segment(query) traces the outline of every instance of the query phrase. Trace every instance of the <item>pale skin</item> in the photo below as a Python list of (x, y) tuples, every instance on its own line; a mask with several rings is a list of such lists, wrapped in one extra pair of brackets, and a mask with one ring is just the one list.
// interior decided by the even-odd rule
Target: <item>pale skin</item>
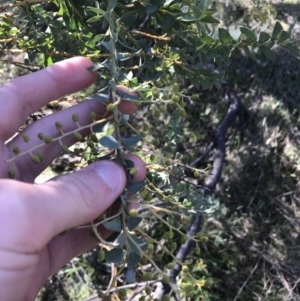
[[(65, 95), (78, 91), (87, 87), (95, 81), (97, 75), (86, 69), (93, 64), (87, 59), (78, 57), (55, 64), (41, 71), (15, 79), (0, 87), (0, 275), (0, 292), (1, 300), (18, 301), (33, 301), (46, 280), (74, 257), (84, 252), (95, 245), (96, 241), (89, 235), (89, 229), (73, 230), (62, 236), (58, 234), (65, 230), (89, 223), (112, 205), (125, 188), (127, 178), (123, 168), (113, 162), (105, 161), (94, 163), (77, 172), (58, 177), (40, 185), (33, 184), (35, 179), (61, 152), (61, 145), (56, 142), (44, 146), (39, 152), (43, 154), (44, 160), (39, 164), (34, 164), (29, 155), (22, 156), (13, 162), (13, 166), (16, 172), (15, 180), (8, 179), (7, 173), (8, 167), (7, 160), (14, 156), (12, 150), (15, 145), (19, 146), (22, 151), (27, 150), (30, 146), (24, 142), (21, 135), (13, 136), (29, 115), (48, 103)], [(69, 131), (76, 128), (71, 116), (75, 113), (79, 115), (80, 125), (90, 124), (90, 112), (94, 111), (100, 115), (105, 113), (105, 107), (95, 100), (88, 100), (82, 103), (48, 116), (34, 123), (22, 132), (31, 137), (31, 144), (35, 145), (41, 142), (37, 137), (37, 133), (42, 132), (53, 137), (59, 135), (55, 125), (56, 120), (62, 122), (64, 131)], [(138, 172), (133, 180), (138, 181), (145, 177), (146, 169), (142, 160), (137, 156), (129, 155), (129, 159), (133, 160)], [(119, 106), (120, 111), (128, 114), (136, 112), (136, 106), (131, 102), (123, 101)], [(74, 135), (63, 138), (63, 144), (70, 146), (75, 142)], [(103, 238), (109, 234), (103, 227), (100, 231)]]

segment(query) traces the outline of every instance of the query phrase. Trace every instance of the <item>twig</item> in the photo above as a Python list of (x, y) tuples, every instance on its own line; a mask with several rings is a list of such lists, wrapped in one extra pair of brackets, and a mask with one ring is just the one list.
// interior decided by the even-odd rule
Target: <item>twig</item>
[[(240, 101), (235, 92), (228, 87), (227, 92), (228, 97), (231, 103), (226, 114), (223, 119), (221, 123), (217, 129), (215, 133), (215, 141), (212, 142), (215, 148), (215, 153), (214, 155), (212, 172), (206, 181), (204, 186), (199, 189), (199, 193), (206, 195), (211, 194), (214, 190), (221, 176), (222, 171), (225, 158), (225, 153), (226, 149), (225, 144), (225, 139), (227, 132), (228, 128), (233, 124), (238, 113), (240, 106)], [(179, 249), (176, 256), (180, 261), (184, 262), (187, 256), (190, 252), (193, 247), (194, 247), (195, 241), (190, 238)], [(195, 236), (199, 230), (201, 225), (202, 215), (201, 213), (196, 213), (193, 217), (192, 221), (190, 225), (188, 233), (190, 237)], [(153, 299), (161, 299), (163, 295), (170, 292), (170, 286), (162, 283), (162, 285), (158, 285), (153, 295)], [(176, 282), (176, 278), (179, 274), (182, 268), (180, 264), (175, 264), (174, 268), (169, 271), (169, 276), (172, 284), (174, 285)]]
[(253, 274), (257, 268), (260, 261), (260, 258), (259, 258), (256, 264), (252, 270), (250, 274), (239, 290), (236, 296), (233, 301), (236, 301), (239, 296), (248, 282), (250, 278)]

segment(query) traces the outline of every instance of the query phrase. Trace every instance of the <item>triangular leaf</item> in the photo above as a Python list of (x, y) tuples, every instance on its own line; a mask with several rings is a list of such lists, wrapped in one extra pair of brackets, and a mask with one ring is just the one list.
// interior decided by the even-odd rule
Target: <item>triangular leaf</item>
[(262, 43), (266, 42), (267, 41), (271, 38), (269, 34), (265, 32), (260, 32), (258, 41)]
[(123, 232), (119, 235), (118, 240), (118, 241), (120, 248), (123, 248), (124, 244), (125, 246), (125, 241), (126, 241), (124, 232)]
[(128, 221), (127, 222), (129, 231), (133, 231), (139, 224), (142, 220), (142, 218), (140, 217), (130, 217), (132, 216), (128, 217)]
[(145, 242), (134, 235), (130, 235), (129, 233), (130, 239), (128, 239), (129, 247), (131, 251), (136, 253), (139, 254), (139, 249), (144, 252), (147, 250), (147, 244)]
[(275, 24), (272, 34), (272, 40), (278, 39), (277, 38), (277, 37), (279, 34), (283, 29), (282, 25), (277, 21)]
[(201, 22), (208, 23), (216, 24), (220, 23), (219, 20), (216, 19), (210, 15), (206, 15), (206, 16), (200, 18)]
[(222, 28), (218, 28), (219, 38), (223, 44), (227, 44), (232, 42), (233, 38), (228, 31)]
[(135, 194), (143, 188), (145, 187), (146, 183), (143, 179), (142, 181), (134, 182), (127, 184), (126, 188), (127, 188), (130, 193)]
[(123, 261), (123, 250), (120, 248), (115, 248), (110, 251), (105, 251), (105, 260), (108, 262), (119, 264), (120, 263)]
[(248, 28), (244, 27), (240, 27), (240, 31), (245, 35), (247, 39), (256, 39), (255, 33), (251, 30)]
[(123, 143), (126, 148), (131, 151), (133, 151), (132, 146), (136, 145), (141, 139), (141, 136), (139, 135), (135, 136), (129, 137), (126, 138), (123, 138)]
[(273, 62), (275, 62), (276, 58), (275, 53), (267, 47), (265, 46), (261, 46), (260, 48), (264, 56), (269, 60)]
[(300, 55), (298, 47), (292, 43), (287, 43), (289, 44), (283, 45), (281, 46), (288, 50), (291, 54), (297, 57), (299, 57)]
[(116, 232), (120, 232), (122, 229), (122, 223), (121, 218), (122, 217), (118, 216), (117, 217), (111, 220), (104, 222), (103, 224), (106, 229), (111, 230)]
[(131, 283), (137, 282), (136, 281), (136, 273), (134, 269), (132, 268), (128, 268), (128, 270), (126, 272), (126, 277), (125, 275), (126, 281), (126, 282)]
[(136, 266), (139, 262), (141, 258), (142, 257), (138, 254), (134, 252), (130, 252), (128, 257), (127, 264), (128, 268), (131, 268)]
[(103, 146), (109, 148), (118, 148), (119, 146), (119, 145), (115, 137), (111, 135), (107, 136), (105, 136), (99, 139), (99, 143)]

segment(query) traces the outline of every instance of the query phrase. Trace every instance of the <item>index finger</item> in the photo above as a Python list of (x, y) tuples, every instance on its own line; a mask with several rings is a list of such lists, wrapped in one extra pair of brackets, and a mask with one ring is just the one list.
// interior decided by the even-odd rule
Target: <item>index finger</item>
[(0, 103), (1, 107), (0, 116), (0, 139), (5, 141), (11, 137), (26, 120), (29, 115), (48, 103), (65, 95), (79, 91), (89, 86), (95, 81), (97, 76), (96, 72), (91, 72), (86, 69), (93, 64), (89, 59), (82, 57), (77, 57), (59, 62), (40, 71), (14, 79), (0, 87)]

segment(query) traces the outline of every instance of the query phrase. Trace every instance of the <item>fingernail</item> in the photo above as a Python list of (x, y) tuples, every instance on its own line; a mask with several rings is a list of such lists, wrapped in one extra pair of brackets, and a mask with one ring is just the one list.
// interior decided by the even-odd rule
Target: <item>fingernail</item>
[(126, 177), (124, 172), (120, 166), (113, 162), (109, 161), (102, 161), (93, 164), (93, 168), (103, 180), (106, 185), (112, 190), (120, 190), (120, 186), (125, 186)]

